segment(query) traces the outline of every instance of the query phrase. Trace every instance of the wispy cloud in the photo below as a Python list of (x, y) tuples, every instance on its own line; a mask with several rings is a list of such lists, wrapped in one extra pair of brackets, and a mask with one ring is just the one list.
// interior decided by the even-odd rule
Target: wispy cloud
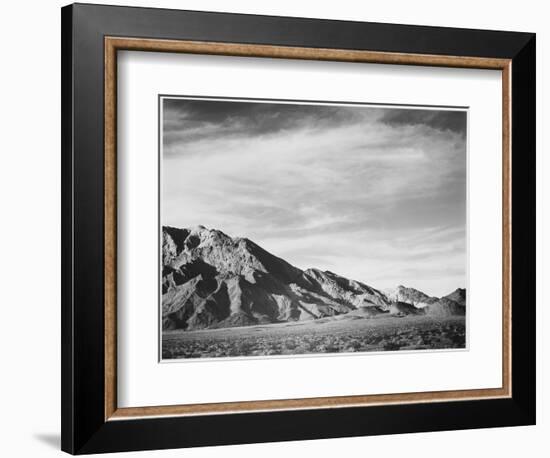
[(200, 224), (221, 229), (229, 234), (249, 237), (275, 254), (302, 268), (313, 267), (327, 269), (381, 288), (404, 283), (440, 296), (465, 283), (466, 116), (464, 112), (378, 108), (359, 106), (322, 106), (201, 100), (170, 99), (164, 101), (162, 208), (163, 223), (182, 227)]

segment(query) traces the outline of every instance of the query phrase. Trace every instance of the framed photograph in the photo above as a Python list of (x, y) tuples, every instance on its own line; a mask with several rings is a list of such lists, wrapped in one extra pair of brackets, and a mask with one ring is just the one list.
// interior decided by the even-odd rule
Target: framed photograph
[(77, 454), (535, 424), (535, 34), (524, 33), (76, 4), (62, 8), (62, 449)]

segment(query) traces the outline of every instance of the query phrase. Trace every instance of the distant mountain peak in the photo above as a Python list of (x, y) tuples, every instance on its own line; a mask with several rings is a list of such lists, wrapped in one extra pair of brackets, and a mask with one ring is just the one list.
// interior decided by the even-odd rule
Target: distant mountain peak
[(449, 299), (461, 305), (465, 306), (466, 302), (466, 289), (462, 288), (457, 288), (456, 290), (446, 296), (444, 296), (444, 298)]
[(461, 294), (465, 294), (466, 290), (465, 288), (458, 288), (450, 294), (458, 293)]
[(424, 307), (438, 300), (438, 298), (429, 296), (423, 292), (417, 289), (411, 287), (407, 287), (403, 285), (399, 285), (393, 289), (389, 289), (385, 291), (388, 297), (394, 301), (408, 303), (420, 308)]

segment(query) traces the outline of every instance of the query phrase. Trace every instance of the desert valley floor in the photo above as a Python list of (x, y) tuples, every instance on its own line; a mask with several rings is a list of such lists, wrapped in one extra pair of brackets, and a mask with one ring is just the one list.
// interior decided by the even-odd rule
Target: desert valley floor
[(426, 316), (407, 316), (403, 317), (387, 316), (365, 317), (353, 313), (314, 320), (279, 323), (240, 327), (186, 331), (179, 330), (163, 331), (162, 338), (162, 359), (291, 355), (319, 353), (343, 353), (408, 350), (419, 350), (465, 348), (465, 316), (434, 317)]

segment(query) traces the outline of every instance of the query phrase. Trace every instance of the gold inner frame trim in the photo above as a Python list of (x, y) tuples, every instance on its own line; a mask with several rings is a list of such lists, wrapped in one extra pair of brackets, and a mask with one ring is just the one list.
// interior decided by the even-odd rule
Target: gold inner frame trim
[[(331, 408), (396, 404), (487, 399), (511, 397), (511, 342), (511, 94), (511, 60), (490, 58), (412, 54), (351, 50), (189, 41), (112, 37), (105, 37), (104, 122), (104, 176), (105, 180), (104, 199), (105, 230), (104, 234), (105, 352), (104, 408), (106, 421), (147, 417), (241, 413), (264, 411)], [(116, 282), (117, 210), (117, 50), (254, 57), (427, 66), (488, 69), (498, 70), (502, 72), (502, 250), (502, 273), (503, 277), (502, 304), (503, 327), (502, 332), (502, 384), (501, 388), (347, 396), (179, 405), (117, 408), (117, 343)]]

